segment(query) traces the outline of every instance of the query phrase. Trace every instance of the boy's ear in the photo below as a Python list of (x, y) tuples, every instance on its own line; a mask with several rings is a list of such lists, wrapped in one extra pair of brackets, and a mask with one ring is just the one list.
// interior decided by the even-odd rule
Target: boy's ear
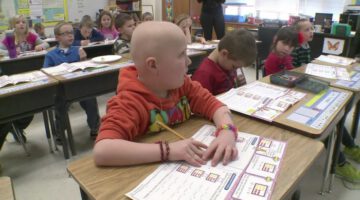
[(226, 49), (223, 49), (219, 51), (219, 54), (223, 57), (228, 57), (229, 53), (230, 52)]
[(151, 71), (155, 73), (159, 73), (156, 71), (158, 71), (157, 62), (155, 57), (149, 57), (145, 59), (145, 66), (149, 72), (150, 71)]

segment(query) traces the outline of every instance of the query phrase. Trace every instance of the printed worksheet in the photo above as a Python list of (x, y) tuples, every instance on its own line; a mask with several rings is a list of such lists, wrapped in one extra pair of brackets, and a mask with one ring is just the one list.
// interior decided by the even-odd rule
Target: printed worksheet
[(334, 64), (336, 64), (346, 66), (351, 64), (355, 62), (355, 59), (347, 58), (338, 56), (330, 55), (320, 55), (316, 60), (329, 63)]
[(308, 74), (315, 76), (331, 79), (347, 80), (348, 82), (350, 79), (350, 75), (347, 70), (346, 68), (337, 67), (331, 66), (322, 65), (318, 64), (311, 63), (307, 64), (305, 73)]
[(261, 82), (256, 81), (246, 85), (239, 88), (232, 89), (225, 93), (217, 97), (220, 101), (227, 105), (230, 109), (241, 113), (263, 119), (267, 121), (271, 121), (305, 96), (306, 94), (289, 89)]
[[(255, 199), (264, 200), (270, 198), (280, 166), (281, 160), (283, 158), (286, 146), (285, 142), (262, 138), (258, 136), (245, 133), (239, 132), (236, 146), (239, 152), (238, 160), (232, 162), (225, 166), (219, 164), (215, 167), (210, 166), (210, 161), (205, 165), (199, 168), (191, 166), (185, 162), (166, 163), (161, 165), (134, 189), (125, 195), (136, 200), (180, 199), (204, 200), (219, 199)], [(205, 125), (192, 137), (208, 145), (215, 138), (214, 134), (216, 127), (209, 125)]]
[(215, 49), (217, 46), (217, 44), (207, 44), (195, 43), (191, 43), (193, 44), (188, 44), (187, 47), (187, 49), (203, 50), (208, 50)]

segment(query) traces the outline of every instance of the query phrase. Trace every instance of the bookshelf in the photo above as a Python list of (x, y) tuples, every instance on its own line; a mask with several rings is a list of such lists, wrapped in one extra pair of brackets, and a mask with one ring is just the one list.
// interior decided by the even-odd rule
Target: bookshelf
[(116, 5), (117, 11), (121, 12), (122, 13), (128, 13), (128, 14), (138, 18), (139, 19), (141, 19), (142, 11), (141, 12), (141, 7), (142, 1), (140, 0), (116, 0)]

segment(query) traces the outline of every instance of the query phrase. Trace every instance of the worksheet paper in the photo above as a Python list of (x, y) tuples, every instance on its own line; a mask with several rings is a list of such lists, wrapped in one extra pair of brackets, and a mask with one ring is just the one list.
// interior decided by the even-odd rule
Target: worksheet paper
[(316, 64), (310, 63), (308, 64), (307, 64), (305, 73), (308, 74), (315, 76), (331, 79), (336, 79), (350, 81), (350, 75), (347, 70), (346, 68), (330, 66)]
[(346, 58), (338, 56), (330, 55), (324, 56), (326, 55), (322, 55), (317, 58), (316, 59), (316, 60), (329, 63), (334, 64), (336, 64), (346, 66), (351, 64), (355, 62), (355, 59)]
[(224, 94), (217, 97), (220, 101), (228, 106), (231, 110), (262, 119), (267, 121), (271, 121), (305, 96), (306, 94), (289, 89), (261, 82), (256, 81), (246, 85), (239, 88), (235, 88), (230, 90)]
[[(277, 141), (260, 137), (255, 135), (239, 132), (236, 146), (239, 152), (238, 159), (225, 166), (220, 163), (215, 167), (211, 167), (210, 162), (200, 167), (194, 167), (184, 162), (177, 162), (161, 164), (158, 168), (130, 192), (126, 194), (129, 198), (137, 200), (181, 199), (183, 200), (190, 199), (195, 200), (230, 199), (239, 199), (264, 200), (270, 198), (280, 168), (280, 164), (284, 155), (286, 144), (285, 142)], [(214, 133), (216, 128), (210, 125), (205, 125), (192, 137), (195, 139), (209, 145), (213, 139), (215, 139)]]

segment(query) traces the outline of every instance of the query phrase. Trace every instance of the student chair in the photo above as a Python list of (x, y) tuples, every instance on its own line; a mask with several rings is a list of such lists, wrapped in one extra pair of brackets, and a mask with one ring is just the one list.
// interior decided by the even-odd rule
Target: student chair
[[(280, 28), (281, 27), (272, 27), (260, 26), (258, 30), (258, 40), (262, 42), (258, 45), (258, 54), (256, 64), (256, 79), (258, 80), (259, 75), (258, 74), (259, 69), (262, 69), (264, 65), (265, 60), (270, 52), (270, 50), (273, 40), (274, 37)], [(262, 70), (263, 72), (265, 71), (263, 70)], [(263, 75), (264, 77), (264, 72)]]

